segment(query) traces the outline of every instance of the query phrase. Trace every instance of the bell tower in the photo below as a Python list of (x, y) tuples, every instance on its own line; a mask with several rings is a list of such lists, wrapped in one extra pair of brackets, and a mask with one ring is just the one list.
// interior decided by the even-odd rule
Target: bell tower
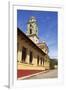
[(35, 17), (31, 16), (28, 21), (27, 26), (27, 34), (28, 36), (34, 43), (38, 43), (39, 42), (38, 33), (38, 28), (37, 23)]

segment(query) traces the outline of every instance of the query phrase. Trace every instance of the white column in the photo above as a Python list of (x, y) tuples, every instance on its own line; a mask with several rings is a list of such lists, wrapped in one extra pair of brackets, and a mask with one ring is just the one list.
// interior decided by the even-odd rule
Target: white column
[(33, 57), (32, 64), (35, 66), (37, 66), (37, 57), (35, 52), (33, 52)]
[(40, 65), (40, 55), (39, 57), (39, 67)]
[(26, 63), (29, 63), (29, 57), (30, 57), (29, 53), (29, 49), (27, 49), (26, 61)]
[(37, 66), (37, 57), (33, 57), (33, 65)]
[(43, 60), (43, 67), (44, 65), (44, 58)]
[(19, 50), (17, 54), (17, 58), (18, 62), (22, 62), (22, 50)]
[(22, 61), (22, 46), (23, 45), (19, 44), (19, 49), (17, 55), (17, 59), (20, 64)]

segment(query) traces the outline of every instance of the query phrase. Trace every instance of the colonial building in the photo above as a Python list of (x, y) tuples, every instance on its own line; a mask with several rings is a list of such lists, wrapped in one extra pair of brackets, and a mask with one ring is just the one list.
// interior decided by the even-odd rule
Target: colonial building
[(38, 30), (38, 28), (35, 17), (32, 16), (32, 18), (31, 16), (27, 23), (27, 34), (23, 33), (18, 27), (17, 30), (17, 54), (18, 66), (18, 70), (44, 70), (49, 69), (49, 59), (48, 52), (49, 52), (47, 44), (44, 42), (39, 43)]

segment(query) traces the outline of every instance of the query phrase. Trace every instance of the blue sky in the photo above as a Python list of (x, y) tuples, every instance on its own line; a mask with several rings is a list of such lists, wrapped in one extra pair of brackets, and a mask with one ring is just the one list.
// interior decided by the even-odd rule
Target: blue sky
[(36, 18), (38, 26), (38, 32), (39, 34), (38, 35), (41, 41), (45, 41), (47, 44), (49, 48), (49, 56), (52, 58), (57, 58), (58, 54), (58, 13), (57, 12), (49, 11), (38, 11), (24, 10), (17, 10), (17, 27), (19, 27), (25, 34), (27, 30), (27, 25), (28, 19), (32, 16), (34, 16)]

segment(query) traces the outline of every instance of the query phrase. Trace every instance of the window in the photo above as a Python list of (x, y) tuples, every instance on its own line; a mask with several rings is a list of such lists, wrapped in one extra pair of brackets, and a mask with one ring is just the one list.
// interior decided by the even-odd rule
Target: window
[(33, 54), (32, 56), (32, 51), (30, 51), (30, 54), (29, 63), (32, 64)]
[(30, 26), (31, 27), (32, 27), (31, 23)]
[(19, 43), (17, 43), (17, 53), (19, 49)]
[(18, 55), (19, 47), (19, 43), (17, 43), (17, 62), (19, 62), (18, 59)]
[(32, 34), (32, 29), (30, 29), (30, 34)]
[(39, 56), (37, 56), (37, 65), (39, 65)]
[(22, 49), (22, 62), (25, 63), (26, 59), (26, 48), (24, 46)]
[(42, 57), (41, 59), (41, 66), (42, 64)]

